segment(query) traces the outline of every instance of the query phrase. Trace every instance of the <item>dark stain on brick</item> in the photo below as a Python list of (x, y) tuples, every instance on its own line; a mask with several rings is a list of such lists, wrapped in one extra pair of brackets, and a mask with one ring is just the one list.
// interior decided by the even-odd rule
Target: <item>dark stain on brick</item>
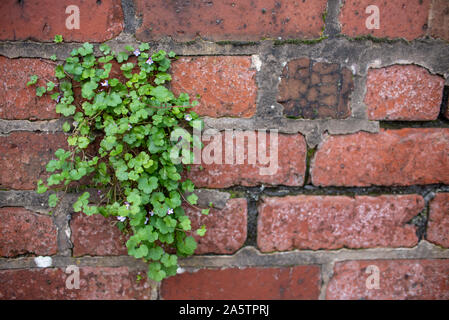
[(351, 71), (334, 63), (317, 62), (306, 58), (291, 60), (285, 67), (281, 76), (281, 82), (279, 86), (279, 91), (278, 102), (284, 106), (284, 115), (288, 117), (311, 119), (322, 119), (326, 118), (339, 119), (343, 119), (349, 117), (351, 113), (349, 102), (353, 87), (353, 81)]

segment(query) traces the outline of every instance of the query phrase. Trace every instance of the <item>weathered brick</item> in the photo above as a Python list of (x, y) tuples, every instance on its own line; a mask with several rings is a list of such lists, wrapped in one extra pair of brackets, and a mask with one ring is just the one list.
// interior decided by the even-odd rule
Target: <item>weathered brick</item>
[(434, 120), (438, 117), (442, 100), (444, 84), (444, 78), (435, 75), (431, 75), (425, 68), (413, 65), (395, 65), (386, 68), (376, 69), (370, 69), (368, 73), (366, 86), (367, 90), (365, 101), (368, 112), (368, 118), (372, 120)]
[[(79, 267), (80, 275), (79, 277), (80, 289), (68, 289), (66, 285), (66, 281), (71, 284), (74, 282), (67, 278), (74, 275), (73, 271), (69, 271), (65, 274), (65, 269), (54, 268), (36, 269), (28, 269), (0, 270), (0, 300), (10, 300), (14, 299), (25, 300), (72, 300), (76, 299), (83, 300), (91, 300), (95, 299), (108, 300), (151, 299), (152, 284), (146, 280), (146, 274), (139, 272), (130, 270), (126, 267), (110, 268), (112, 267)], [(142, 280), (137, 281), (137, 274), (141, 274)]]
[(301, 299), (317, 299), (320, 291), (320, 268), (317, 266), (294, 266), (296, 267), (276, 268), (263, 268), (259, 267), (238, 269), (234, 268), (218, 270), (208, 269), (203, 269), (196, 272), (179, 274), (163, 281), (161, 288), (161, 298), (168, 300), (179, 300), (183, 299), (194, 300), (207, 300), (211, 299), (222, 300), (261, 300), (270, 299), (275, 300), (284, 299), (288, 300)]
[(126, 237), (124, 235), (113, 223), (118, 221), (112, 217), (108, 218), (98, 214), (88, 216), (83, 213), (74, 213), (70, 222), (71, 232), (71, 240), (73, 244), (73, 256), (79, 257), (77, 256), (89, 255), (93, 256), (97, 255), (101, 256), (118, 255), (127, 255), (127, 249), (125, 245), (126, 241)]
[[(226, 133), (223, 132), (204, 142), (205, 146), (202, 150), (202, 161), (201, 166), (197, 165), (192, 166), (191, 170), (187, 173), (187, 177), (193, 181), (197, 187), (224, 188), (236, 185), (253, 186), (260, 184), (298, 186), (303, 186), (306, 166), (306, 155), (307, 149), (304, 137), (299, 134), (290, 135), (278, 134), (278, 143), (271, 144), (271, 133), (267, 133), (265, 138), (261, 132), (251, 131), (234, 131), (234, 138), (226, 138)], [(257, 143), (239, 143), (246, 135), (256, 137)], [(233, 150), (233, 156), (226, 157), (226, 148), (225, 144), (229, 144), (229, 149)], [(211, 163), (215, 157), (209, 158), (209, 154), (221, 155), (221, 159), (216, 158), (217, 163)], [(242, 156), (244, 163), (237, 162), (236, 155)], [(260, 153), (266, 155), (267, 159), (261, 158)], [(257, 144), (261, 144), (262, 148), (256, 147)], [(222, 145), (221, 149), (213, 147)], [(210, 151), (215, 149), (216, 153)], [(232, 132), (228, 133), (232, 137)], [(224, 162), (229, 159), (228, 163)]]
[[(335, 264), (333, 277), (328, 285), (326, 299), (364, 299), (397, 300), (403, 299), (438, 300), (445, 300), (449, 299), (449, 260), (376, 260), (360, 261), (338, 262)], [(373, 288), (375, 274), (373, 270), (379, 270), (379, 289)]]
[(361, 248), (386, 247), (411, 247), (417, 245), (416, 227), (406, 224), (424, 208), (424, 201), (422, 197), (417, 195), (408, 195), (400, 196), (386, 195), (377, 197), (359, 196), (352, 198), (344, 196), (300, 196), (264, 198), (258, 209), (257, 243), (259, 248), (262, 252), (283, 251), (297, 249), (309, 249), (316, 250), (320, 249)]
[(427, 232), (426, 239), (429, 241), (441, 246), (448, 248), (449, 246), (449, 193), (438, 193), (435, 198), (431, 201), (430, 206), (429, 218), (427, 226)]
[[(382, 38), (403, 38), (409, 40), (420, 38), (426, 35), (427, 23), (431, 0), (397, 0), (393, 1), (373, 0), (343, 0), (343, 5), (340, 11), (340, 20), (342, 33), (351, 37), (370, 35)], [(365, 22), (372, 16), (372, 12), (366, 13), (366, 8), (371, 5), (375, 5), (379, 10), (379, 29), (368, 29)]]
[(211, 56), (207, 57), (185, 57), (181, 58), (172, 64), (171, 70), (173, 79), (171, 84), (175, 95), (185, 91), (193, 99), (200, 94), (199, 105), (191, 109), (203, 116), (218, 117), (222, 117), (226, 116), (235, 117), (252, 117), (255, 113), (256, 109), (257, 87), (255, 79), (256, 70), (251, 68), (251, 58), (242, 56)]
[(247, 203), (246, 199), (238, 198), (227, 200), (225, 208), (221, 209), (216, 209), (212, 208), (207, 216), (202, 214), (200, 210), (194, 209), (189, 205), (185, 205), (186, 214), (190, 217), (192, 224), (192, 230), (196, 230), (205, 224), (207, 231), (204, 237), (193, 235), (199, 244), (194, 254), (204, 254), (208, 253), (225, 254), (232, 254), (242, 247), (246, 239), (247, 231)]
[(2, 188), (23, 189), (27, 190), (36, 188), (37, 179), (49, 177), (49, 175), (46, 171), (46, 165), (50, 159), (54, 158), (54, 153), (57, 149), (67, 147), (65, 135), (61, 133), (52, 134), (44, 133), (18, 132), (14, 132), (5, 136), (0, 136), (0, 168), (2, 168), (2, 173), (0, 176), (0, 185)]
[(327, 0), (284, 2), (269, 0), (252, 1), (248, 0), (231, 2), (227, 1), (206, 2), (199, 0), (184, 2), (151, 1), (135, 0), (137, 14), (142, 17), (142, 24), (137, 31), (137, 39), (142, 40), (158, 40), (164, 37), (168, 36), (178, 41), (188, 41), (199, 37), (210, 40), (259, 40), (265, 38), (316, 38), (320, 37), (324, 22), (322, 17), (326, 9)]
[(284, 115), (294, 117), (309, 119), (322, 119), (326, 118), (343, 119), (349, 117), (351, 113), (349, 102), (353, 87), (352, 73), (349, 69), (340, 67), (338, 64), (313, 61), (307, 58), (291, 60), (284, 68), (279, 86), (278, 102), (284, 105)]
[[(211, 208), (208, 216), (201, 214), (201, 210), (195, 209), (186, 204), (184, 208), (192, 223), (192, 230), (196, 230), (204, 224), (207, 229), (206, 235), (202, 237), (193, 234), (199, 244), (194, 254), (216, 253), (214, 254), (231, 254), (241, 248), (246, 240), (247, 224), (247, 206), (246, 199), (237, 198), (235, 199), (229, 199), (223, 209), (217, 209)], [(97, 215), (87, 216), (82, 213), (74, 213), (70, 225), (72, 230), (71, 239), (73, 246), (73, 255), (77, 257), (85, 255), (96, 256), (94, 255), (104, 256), (127, 255), (126, 242), (127, 238), (114, 224), (116, 220), (114, 217), (106, 218), (101, 215)]]
[[(55, 35), (59, 34), (62, 35), (65, 41), (71, 41), (82, 42), (86, 41), (101, 42), (116, 37), (123, 29), (123, 14), (120, 0), (102, 1), (83, 1), (61, 0), (56, 2), (51, 0), (31, 1), (3, 0), (0, 4), (0, 12), (2, 12), (2, 18), (0, 22), (0, 40), (9, 40), (18, 41), (23, 40), (52, 41)], [(68, 19), (68, 26), (72, 27), (73, 21), (70, 17), (73, 12), (66, 13), (66, 9), (72, 5), (78, 6), (79, 12), (79, 29), (68, 29), (66, 22)]]
[(415, 129), (388, 130), (384, 129), (376, 134), (361, 132), (355, 134), (334, 136), (328, 136), (321, 144), (312, 162), (311, 169), (312, 183), (317, 186), (361, 186), (382, 185), (386, 186), (401, 185), (422, 185), (449, 182), (449, 129), (437, 128)]
[(46, 82), (44, 79), (55, 82), (54, 75), (54, 65), (50, 62), (39, 59), (30, 59), (26, 58), (10, 59), (0, 55), (0, 71), (2, 78), (0, 88), (0, 118), (5, 119), (23, 119), (38, 120), (58, 118), (59, 116), (55, 111), (55, 104), (48, 95), (41, 97), (37, 97), (35, 86), (27, 87), (26, 85), (31, 75), (37, 75), (39, 79), (36, 86), (46, 86)]
[(432, 0), (431, 9), (429, 19), (429, 28), (428, 33), (431, 37), (443, 39), (449, 41), (449, 2), (446, 0)]
[(0, 209), (0, 256), (12, 257), (23, 254), (48, 255), (52, 255), (57, 253), (57, 230), (50, 216), (40, 215), (20, 207), (5, 207)]

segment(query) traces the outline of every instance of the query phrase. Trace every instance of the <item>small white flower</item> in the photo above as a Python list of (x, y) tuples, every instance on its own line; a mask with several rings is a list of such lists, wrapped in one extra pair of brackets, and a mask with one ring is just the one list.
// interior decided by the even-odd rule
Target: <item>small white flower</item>
[(100, 86), (107, 87), (108, 85), (108, 80), (104, 80), (104, 82), (99, 83), (102, 85)]
[(184, 117), (186, 121), (191, 121), (192, 120), (192, 116), (188, 114), (186, 115), (184, 116), (186, 117)]
[(78, 126), (78, 122), (76, 121), (74, 121), (73, 124), (74, 127), (77, 127)]
[(117, 218), (120, 222), (124, 222), (126, 219), (126, 217), (118, 216)]
[(137, 49), (132, 53), (136, 56), (139, 56), (141, 52), (139, 51), (141, 50)]
[(132, 129), (132, 125), (130, 124), (128, 124), (128, 130), (131, 130)]
[(173, 209), (171, 208), (170, 207), (167, 211), (168, 216), (169, 215), (173, 213)]
[(148, 223), (149, 219), (147, 216), (146, 219), (144, 223), (146, 225)]

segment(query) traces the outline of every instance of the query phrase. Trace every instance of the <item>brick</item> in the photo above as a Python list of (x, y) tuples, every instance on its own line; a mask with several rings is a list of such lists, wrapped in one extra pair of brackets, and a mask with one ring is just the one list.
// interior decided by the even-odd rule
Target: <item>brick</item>
[[(261, 184), (276, 185), (303, 186), (306, 166), (306, 155), (307, 149), (304, 137), (299, 134), (289, 135), (279, 134), (277, 144), (274, 138), (271, 145), (272, 136), (268, 132), (265, 138), (261, 132), (249, 131), (234, 131), (234, 138), (226, 138), (226, 133), (221, 133), (204, 142), (205, 146), (202, 150), (202, 165), (194, 165), (186, 176), (193, 181), (197, 187), (224, 188), (236, 185), (253, 186)], [(245, 144), (240, 143), (245, 136), (256, 137), (257, 142), (248, 144), (245, 137)], [(233, 158), (228, 152), (228, 158), (225, 157), (226, 144), (233, 150)], [(219, 163), (213, 163), (214, 157), (209, 160), (209, 154), (221, 155), (221, 159), (217, 156), (215, 160)], [(236, 154), (245, 159), (243, 163), (236, 160)], [(265, 148), (256, 149), (256, 145), (261, 144), (262, 148), (265, 142)], [(259, 153), (267, 155), (267, 159), (262, 158)], [(218, 144), (221, 149), (215, 148)], [(210, 151), (215, 149), (216, 153)], [(224, 162), (229, 159), (228, 164)], [(233, 132), (229, 132), (230, 137)]]
[(199, 245), (194, 254), (204, 254), (208, 253), (223, 254), (231, 254), (235, 252), (243, 246), (246, 240), (247, 232), (247, 203), (246, 199), (238, 198), (227, 200), (226, 207), (221, 210), (212, 208), (207, 216), (202, 214), (200, 210), (194, 209), (189, 205), (185, 205), (186, 214), (190, 217), (193, 231), (205, 224), (207, 231), (204, 237), (193, 234)]
[(276, 268), (264, 268), (258, 267), (238, 269), (240, 268), (221, 269), (223, 270), (204, 269), (191, 273), (183, 273), (167, 279), (162, 282), (161, 291), (161, 297), (166, 300), (257, 300), (278, 300), (283, 299), (290, 300), (299, 299), (303, 300), (310, 299), (318, 299), (320, 288), (320, 268), (317, 266), (294, 266), (296, 267)]
[(54, 152), (58, 149), (67, 147), (65, 135), (61, 133), (52, 134), (44, 133), (18, 132), (14, 132), (6, 136), (0, 136), (0, 168), (2, 168), (2, 173), (0, 176), (0, 187), (25, 190), (35, 189), (37, 181), (41, 178), (44, 179), (50, 175), (46, 171), (46, 165), (50, 159), (54, 158)]
[(438, 193), (435, 197), (430, 203), (430, 207), (429, 218), (427, 226), (427, 232), (426, 239), (431, 242), (444, 247), (449, 248), (449, 193)]
[(327, 0), (284, 2), (269, 0), (252, 1), (248, 0), (231, 2), (225, 1), (208, 2), (197, 0), (178, 2), (135, 0), (137, 14), (142, 17), (142, 25), (138, 28), (136, 37), (140, 40), (158, 40), (167, 36), (177, 41), (189, 41), (199, 37), (209, 40), (258, 40), (266, 38), (319, 38), (324, 24), (322, 17), (326, 9)]
[(71, 241), (73, 244), (73, 256), (77, 257), (85, 255), (97, 256), (102, 256), (127, 255), (127, 249), (125, 245), (127, 239), (124, 235), (113, 223), (118, 221), (113, 217), (107, 218), (98, 214), (88, 216), (83, 213), (76, 213), (72, 215), (72, 219), (70, 223), (71, 231)]
[(352, 198), (345, 196), (301, 196), (295, 196), (264, 198), (258, 209), (257, 241), (259, 249), (263, 252), (284, 251), (298, 249), (309, 249), (316, 250), (320, 249), (361, 248), (388, 247), (414, 247), (418, 241), (415, 227), (407, 224), (411, 219), (424, 209), (424, 201), (421, 196), (415, 195), (394, 196), (386, 195), (377, 197), (359, 196)]
[(200, 95), (199, 102), (200, 104), (192, 109), (194, 111), (203, 116), (218, 117), (252, 117), (256, 111), (257, 86), (255, 80), (256, 70), (251, 68), (251, 58), (242, 56), (211, 56), (207, 57), (183, 57), (172, 64), (172, 88), (174, 93), (178, 95), (182, 92), (188, 93), (191, 98), (195, 99), (196, 95)]
[[(435, 300), (445, 300), (449, 299), (449, 260), (445, 259), (443, 260), (377, 260), (359, 261), (337, 262), (334, 268), (334, 272), (327, 289), (326, 298), (331, 300), (338, 299), (346, 300), (353, 299), (402, 300), (404, 299)], [(374, 273), (375, 267), (377, 267), (379, 271), (379, 289), (372, 288)], [(369, 268), (370, 265), (375, 266)]]
[(437, 128), (415, 129), (409, 129), (391, 130), (383, 129), (376, 134), (361, 132), (355, 134), (334, 136), (328, 136), (320, 145), (312, 162), (311, 169), (312, 183), (317, 186), (369, 186), (373, 185), (394, 186), (423, 185), (449, 182), (449, 130)]
[[(29, 1), (4, 0), (0, 4), (0, 12), (4, 13), (0, 25), (0, 40), (7, 40), (20, 41), (24, 40), (47, 41), (52, 41), (55, 35), (59, 34), (62, 35), (65, 41), (86, 42), (84, 41), (101, 42), (113, 38), (120, 34), (124, 26), (122, 9), (120, 0), (102, 1), (81, 1), (63, 0), (55, 2), (51, 0)], [(76, 5), (79, 9), (79, 29), (68, 29), (66, 25), (67, 19), (70, 27), (73, 23), (71, 12), (66, 13), (66, 8), (71, 5)]]
[[(192, 230), (196, 230), (204, 224), (207, 229), (205, 237), (200, 237), (195, 234), (193, 235), (199, 244), (194, 254), (216, 253), (214, 254), (232, 254), (242, 247), (246, 239), (247, 225), (247, 206), (246, 199), (237, 198), (235, 199), (229, 199), (223, 209), (211, 208), (208, 216), (201, 214), (201, 210), (194, 209), (190, 206), (184, 205), (185, 212), (191, 219)], [(117, 221), (114, 217), (106, 218), (101, 215), (97, 215), (87, 216), (82, 213), (76, 213), (72, 215), (72, 219), (70, 224), (72, 233), (71, 238), (73, 245), (73, 256), (77, 257), (86, 255), (95, 256), (108, 256), (127, 255), (127, 251), (126, 244), (127, 238), (113, 223)]]
[(0, 209), (0, 256), (7, 257), (12, 257), (24, 254), (45, 255), (45, 256), (52, 255), (57, 253), (57, 230), (50, 216), (46, 216), (38, 214), (20, 207), (5, 207)]
[[(72, 284), (73, 282), (69, 276), (74, 275), (73, 271), (69, 271), (65, 274), (65, 269), (54, 268), (36, 269), (28, 269), (0, 270), (0, 300), (10, 300), (14, 299), (25, 300), (106, 300), (151, 299), (151, 295), (152, 285), (146, 280), (146, 276), (143, 272), (132, 271), (125, 267), (111, 268), (113, 267), (80, 267), (80, 289), (67, 289), (66, 284), (67, 279)], [(141, 274), (142, 280), (137, 281), (137, 274)]]
[(369, 120), (434, 120), (438, 118), (442, 101), (444, 85), (444, 78), (435, 75), (431, 75), (425, 68), (413, 65), (400, 66), (399, 64), (385, 68), (377, 69), (370, 69), (367, 78), (365, 102), (367, 106)]
[(429, 19), (429, 28), (428, 33), (431, 37), (443, 39), (449, 41), (449, 2), (446, 0), (432, 0), (431, 9)]
[[(352, 37), (370, 35), (381, 38), (403, 38), (407, 40), (411, 40), (424, 37), (426, 34), (427, 24), (427, 20), (429, 13), (431, 0), (400, 0), (394, 1), (372, 0), (343, 0), (340, 15), (341, 32), (346, 35)], [(366, 8), (371, 5), (378, 6), (379, 12), (379, 29), (368, 29), (366, 25), (367, 20), (372, 16), (372, 12), (366, 13)]]
[(350, 69), (340, 67), (338, 64), (313, 61), (307, 58), (291, 60), (284, 68), (279, 86), (278, 102), (284, 105), (284, 116), (309, 119), (323, 119), (327, 118), (342, 119), (349, 117), (351, 113), (349, 102), (354, 85)]
[[(58, 118), (59, 116), (55, 111), (55, 104), (48, 94), (42, 97), (36, 97), (36, 86), (46, 86), (46, 79), (55, 82), (54, 75), (54, 66), (51, 62), (39, 59), (31, 59), (25, 58), (11, 59), (0, 56), (0, 71), (2, 75), (2, 79), (0, 87), (0, 118), (9, 120), (18, 119), (42, 120)], [(26, 85), (31, 75), (36, 75), (40, 78), (35, 86), (26, 87)]]

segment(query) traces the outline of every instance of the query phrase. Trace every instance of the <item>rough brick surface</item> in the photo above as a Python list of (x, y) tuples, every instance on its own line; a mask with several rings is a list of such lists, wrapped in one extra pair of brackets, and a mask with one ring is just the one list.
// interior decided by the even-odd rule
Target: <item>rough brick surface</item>
[[(46, 86), (46, 79), (55, 82), (54, 75), (54, 65), (50, 62), (44, 60), (23, 58), (15, 59), (10, 59), (0, 56), (0, 72), (2, 75), (0, 82), (0, 118), (5, 119), (24, 119), (37, 120), (57, 118), (60, 116), (54, 111), (55, 104), (48, 95), (41, 97), (36, 97), (36, 86)], [(37, 75), (40, 79), (36, 85), (28, 87), (26, 85), (31, 75)]]
[(125, 245), (126, 241), (124, 234), (113, 224), (118, 221), (112, 217), (108, 218), (98, 214), (87, 216), (83, 213), (74, 213), (70, 222), (71, 232), (71, 240), (73, 244), (73, 256), (79, 257), (77, 256), (89, 255), (93, 256), (97, 255), (101, 256), (116, 255), (127, 255), (127, 249)]
[(317, 299), (319, 294), (320, 276), (320, 268), (317, 266), (297, 266), (286, 268), (255, 268), (212, 270), (203, 269), (196, 272), (179, 274), (162, 282), (161, 293), (162, 298), (168, 300), (178, 300), (182, 299), (195, 300), (207, 300), (211, 299), (224, 300), (263, 300), (270, 299), (274, 300), (285, 299)]
[(429, 35), (435, 38), (440, 38), (449, 41), (449, 2), (446, 0), (432, 0), (431, 10), (429, 18)]
[[(334, 274), (328, 286), (326, 299), (380, 299), (384, 300), (415, 299), (431, 300), (438, 299), (445, 300), (449, 299), (449, 260), (379, 260), (336, 262), (334, 270)], [(369, 265), (378, 267), (379, 273), (379, 290), (372, 287), (373, 272)]]
[(257, 240), (259, 249), (264, 252), (293, 250), (294, 249), (309, 249), (316, 250), (320, 249), (361, 248), (386, 247), (411, 247), (417, 244), (416, 227), (405, 224), (424, 209), (424, 201), (422, 197), (417, 195), (407, 195), (405, 196), (382, 196), (376, 197), (360, 196), (353, 198), (342, 196), (296, 196), (265, 198), (259, 208)]
[(23, 254), (48, 255), (52, 255), (57, 253), (57, 231), (51, 217), (38, 214), (19, 207), (5, 207), (0, 209), (0, 256), (12, 257)]
[[(393, 1), (373, 0), (343, 0), (343, 5), (340, 12), (340, 20), (342, 33), (351, 37), (367, 35), (383, 38), (403, 38), (411, 40), (425, 36), (427, 28), (427, 22), (431, 0), (397, 0)], [(378, 6), (380, 21), (379, 29), (367, 29), (366, 22), (373, 13), (366, 13), (366, 8), (371, 5)]]
[(430, 206), (429, 218), (427, 226), (427, 234), (426, 236), (427, 240), (436, 244), (444, 247), (449, 248), (449, 193), (440, 193), (431, 201)]
[[(193, 166), (186, 176), (194, 182), (197, 187), (224, 188), (235, 185), (252, 186), (260, 184), (298, 186), (303, 186), (306, 166), (306, 154), (307, 150), (304, 137), (300, 134), (288, 135), (278, 134), (278, 143), (274, 142), (272, 147), (271, 134), (267, 133), (265, 137), (261, 132), (249, 131), (234, 131), (234, 138), (226, 138), (226, 133), (221, 133), (204, 142), (205, 146), (202, 150), (202, 159), (201, 166), (197, 165)], [(238, 163), (236, 155), (241, 156), (245, 160)], [(252, 139), (247, 139), (244, 135), (256, 137), (256, 142)], [(245, 145), (241, 142), (245, 137)], [(263, 148), (256, 147), (259, 143)], [(233, 152), (226, 152), (227, 148)], [(266, 155), (266, 159), (259, 155)], [(213, 164), (214, 159), (218, 162)], [(247, 144), (248, 140), (253, 141)], [(214, 157), (221, 154), (221, 157)], [(233, 132), (229, 132), (231, 137)]]
[(164, 37), (168, 36), (178, 41), (188, 41), (199, 37), (211, 40), (259, 40), (265, 38), (319, 38), (324, 24), (322, 16), (326, 9), (327, 1), (321, 0), (292, 2), (288, 1), (261, 0), (255, 1), (246, 0), (242, 1), (211, 1), (207, 2), (198, 0), (174, 2), (170, 1), (153, 1), (135, 0), (137, 14), (142, 17), (142, 25), (137, 31), (137, 39), (142, 40), (158, 40)]
[(366, 83), (367, 91), (365, 98), (368, 112), (368, 118), (372, 120), (434, 120), (438, 117), (442, 100), (444, 84), (444, 78), (435, 75), (431, 75), (425, 68), (413, 65), (400, 66), (396, 65), (385, 68), (369, 70)]
[(151, 284), (146, 280), (146, 275), (141, 273), (142, 280), (136, 281), (137, 275), (141, 274), (136, 271), (131, 271), (126, 267), (111, 268), (109, 267), (80, 267), (79, 271), (80, 289), (68, 289), (66, 286), (66, 281), (73, 284), (69, 276), (74, 275), (73, 271), (65, 273), (65, 269), (52, 268), (40, 269), (30, 269), (0, 270), (0, 300), (10, 300), (14, 299), (25, 300), (31, 299), (36, 300), (70, 300), (74, 299), (87, 300), (97, 299), (108, 300), (151, 299)]
[(176, 95), (182, 92), (188, 93), (191, 98), (195, 99), (196, 95), (200, 95), (199, 102), (201, 103), (192, 110), (203, 116), (218, 117), (230, 116), (233, 117), (252, 117), (255, 113), (256, 109), (257, 87), (255, 80), (256, 69), (251, 69), (251, 58), (239, 56), (218, 56), (216, 57), (185, 57), (181, 58), (172, 64), (172, 89)]
[(5, 136), (0, 136), (0, 168), (2, 168), (2, 173), (0, 176), (0, 187), (4, 188), (21, 189), (29, 190), (36, 188), (37, 179), (41, 178), (44, 179), (49, 175), (46, 171), (46, 165), (50, 159), (54, 158), (54, 153), (57, 149), (66, 147), (65, 135), (61, 133), (56, 134), (21, 132), (15, 132)]
[[(50, 0), (30, 1), (5, 0), (0, 2), (0, 12), (2, 12), (2, 18), (0, 22), (0, 40), (12, 40), (16, 41), (23, 40), (52, 41), (55, 35), (59, 34), (62, 35), (65, 41), (73, 41), (82, 42), (87, 41), (100, 42), (116, 37), (123, 29), (123, 15), (120, 0), (100, 1), (76, 1), (66, 0), (54, 1)], [(68, 30), (66, 20), (70, 20), (68, 26), (72, 27), (73, 21), (70, 16), (72, 12), (66, 13), (66, 8), (71, 5), (78, 5), (80, 18), (79, 29)]]
[(328, 118), (341, 119), (349, 117), (351, 113), (349, 102), (350, 95), (353, 89), (353, 83), (352, 74), (350, 70), (346, 68), (341, 68), (338, 64), (312, 61), (307, 58), (291, 60), (285, 67), (281, 76), (281, 81), (279, 85), (279, 93), (278, 100), (284, 107), (284, 115), (294, 117), (309, 119), (319, 119)]
[(312, 162), (311, 171), (313, 185), (320, 186), (361, 186), (382, 185), (386, 186), (399, 185), (413, 185), (443, 183), (449, 183), (449, 129), (430, 128), (426, 129), (418, 129), (382, 130), (376, 134), (362, 132), (348, 135), (328, 136), (321, 144)]
[[(191, 218), (192, 224), (192, 230), (199, 228), (204, 224), (207, 229), (206, 235), (202, 237), (195, 235), (194, 236), (199, 244), (194, 254), (216, 253), (214, 254), (231, 254), (241, 248), (246, 240), (247, 224), (247, 206), (246, 199), (231, 199), (226, 203), (226, 207), (222, 209), (210, 209), (209, 215), (203, 215), (200, 210), (197, 210), (187, 205), (184, 206), (187, 215)], [(100, 215), (87, 216), (82, 213), (74, 213), (70, 224), (72, 232), (71, 236), (71, 240), (73, 244), (73, 255), (77, 257), (86, 255), (95, 256), (104, 256), (127, 255), (126, 242), (127, 238), (114, 224), (117, 220), (112, 217), (106, 218)]]
[(210, 209), (208, 216), (201, 214), (201, 210), (195, 209), (188, 205), (185, 205), (186, 214), (190, 217), (192, 224), (192, 230), (196, 230), (204, 224), (207, 229), (205, 236), (201, 237), (195, 234), (194, 236), (198, 243), (198, 247), (194, 254), (204, 254), (208, 253), (225, 254), (232, 254), (242, 247), (246, 239), (247, 231), (247, 203), (246, 199), (237, 198), (228, 200), (224, 209)]

